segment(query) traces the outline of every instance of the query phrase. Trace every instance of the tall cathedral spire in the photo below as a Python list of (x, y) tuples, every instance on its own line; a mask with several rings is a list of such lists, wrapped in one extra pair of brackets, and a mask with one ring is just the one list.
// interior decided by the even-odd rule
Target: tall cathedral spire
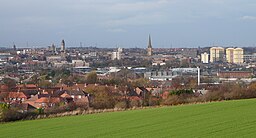
[(152, 52), (153, 54), (152, 50), (151, 37), (149, 34), (149, 39), (148, 43), (147, 54), (148, 56), (152, 56)]
[(151, 40), (151, 36), (149, 35), (148, 48), (152, 48)]

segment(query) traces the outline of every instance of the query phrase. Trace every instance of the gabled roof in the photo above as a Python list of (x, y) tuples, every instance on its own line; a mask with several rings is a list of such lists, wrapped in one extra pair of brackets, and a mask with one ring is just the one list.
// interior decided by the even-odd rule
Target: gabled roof
[(33, 96), (25, 101), (26, 102), (34, 102), (40, 98), (38, 97), (40, 96), (37, 95)]
[(26, 95), (22, 92), (9, 92), (8, 94), (8, 98), (27, 98), (30, 97)]
[(60, 95), (60, 97), (65, 98), (70, 98), (72, 97), (68, 94), (66, 93), (62, 93), (64, 94)]
[(35, 101), (35, 103), (59, 103), (61, 101), (60, 98), (52, 97), (41, 97), (41, 98)]
[(83, 91), (79, 90), (72, 90), (68, 92), (68, 94), (73, 95), (85, 95), (85, 93)]
[(30, 89), (34, 88), (34, 89), (38, 87), (34, 84), (21, 84), (16, 87), (21, 88), (26, 88)]
[(81, 98), (75, 98), (74, 101), (76, 103), (89, 103), (89, 101), (88, 97), (83, 97)]
[(38, 90), (23, 90), (21, 91), (25, 93), (23, 94), (30, 95), (36, 95), (38, 92)]

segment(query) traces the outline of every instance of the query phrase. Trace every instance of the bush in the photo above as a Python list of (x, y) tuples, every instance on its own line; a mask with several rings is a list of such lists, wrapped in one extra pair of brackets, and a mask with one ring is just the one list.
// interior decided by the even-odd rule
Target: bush
[(174, 90), (170, 92), (171, 95), (175, 95), (188, 94), (193, 94), (193, 90), (192, 89), (188, 90), (186, 89), (182, 89), (180, 90)]
[(160, 105), (160, 99), (155, 97), (150, 96), (152, 97), (149, 98), (149, 106), (155, 106)]
[(115, 106), (115, 108), (120, 108), (124, 109), (127, 108), (127, 105), (125, 101), (120, 101), (122, 102), (118, 102)]
[[(78, 105), (77, 107), (76, 104), (72, 103), (69, 104), (61, 106), (57, 106), (49, 108), (44, 109), (44, 113), (49, 114), (53, 114), (60, 113), (68, 111), (72, 111), (76, 109), (77, 109)], [(82, 108), (82, 105), (81, 106)]]
[(176, 95), (172, 95), (168, 97), (168, 98), (164, 100), (162, 104), (167, 105), (176, 105), (182, 103), (179, 101), (179, 97)]
[(20, 112), (19, 113), (17, 109), (5, 109), (1, 108), (0, 113), (0, 121), (3, 122), (7, 122), (20, 120), (24, 118), (24, 114)]
[(142, 101), (138, 100), (131, 100), (130, 103), (130, 107), (140, 107), (142, 105)]

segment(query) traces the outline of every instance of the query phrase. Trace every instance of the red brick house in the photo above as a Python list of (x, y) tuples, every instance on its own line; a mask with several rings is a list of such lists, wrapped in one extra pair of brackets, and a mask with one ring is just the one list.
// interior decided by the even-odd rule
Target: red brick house
[(7, 97), (5, 99), (6, 102), (17, 102), (21, 103), (28, 99), (30, 97), (28, 96), (23, 92), (7, 92)]

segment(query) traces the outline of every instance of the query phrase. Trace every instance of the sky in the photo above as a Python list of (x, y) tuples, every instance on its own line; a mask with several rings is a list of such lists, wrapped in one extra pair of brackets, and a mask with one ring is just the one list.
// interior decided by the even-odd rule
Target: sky
[(0, 46), (12, 46), (14, 42), (17, 47), (42, 47), (51, 45), (53, 43), (58, 46), (64, 38), (67, 47), (75, 46), (79, 46), (82, 41), (82, 46), (111, 47), (121, 47), (126, 48), (131, 47), (147, 47), (148, 35), (151, 35), (153, 47), (158, 48), (183, 47), (205, 47), (214, 45), (223, 46), (235, 46), (239, 47), (250, 46), (256, 46), (256, 0), (0, 0)]

